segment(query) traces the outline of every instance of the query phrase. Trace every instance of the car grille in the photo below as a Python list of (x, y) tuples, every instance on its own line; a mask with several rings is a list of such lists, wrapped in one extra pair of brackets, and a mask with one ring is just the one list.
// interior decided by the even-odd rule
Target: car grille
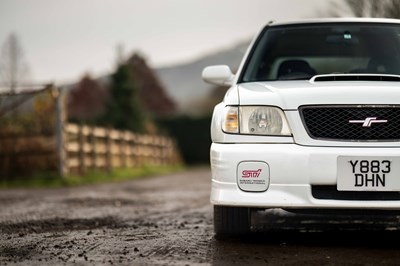
[[(318, 139), (334, 140), (353, 141), (396, 141), (400, 140), (400, 106), (302, 106), (299, 109), (306, 129), (311, 138)], [(363, 122), (354, 123), (350, 123), (350, 120), (364, 121), (367, 126), (363, 126)], [(379, 120), (387, 120), (387, 122), (379, 122)], [(368, 120), (375, 120), (368, 124)]]
[(371, 201), (378, 200), (383, 201), (396, 200), (400, 200), (400, 192), (396, 192), (388, 191), (390, 192), (364, 191), (338, 191), (336, 186), (328, 185), (312, 185), (312, 195), (315, 199), (328, 200), (354, 200)]

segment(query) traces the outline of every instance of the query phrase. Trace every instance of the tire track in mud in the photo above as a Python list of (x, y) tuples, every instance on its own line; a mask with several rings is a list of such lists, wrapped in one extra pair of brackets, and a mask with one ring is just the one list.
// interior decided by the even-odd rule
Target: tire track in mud
[(0, 233), (5, 234), (25, 234), (54, 232), (58, 232), (80, 230), (85, 230), (101, 228), (122, 228), (128, 226), (113, 217), (98, 217), (100, 218), (88, 219), (74, 219), (56, 218), (44, 220), (30, 221), (23, 222), (17, 223), (0, 223)]

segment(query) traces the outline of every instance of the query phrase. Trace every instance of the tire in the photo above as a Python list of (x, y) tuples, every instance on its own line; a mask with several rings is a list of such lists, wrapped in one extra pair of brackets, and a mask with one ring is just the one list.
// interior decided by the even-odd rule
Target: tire
[(220, 206), (214, 205), (214, 230), (216, 238), (220, 239), (230, 237), (237, 237), (244, 236), (250, 233), (250, 215), (251, 213), (250, 208), (244, 207), (236, 207)]

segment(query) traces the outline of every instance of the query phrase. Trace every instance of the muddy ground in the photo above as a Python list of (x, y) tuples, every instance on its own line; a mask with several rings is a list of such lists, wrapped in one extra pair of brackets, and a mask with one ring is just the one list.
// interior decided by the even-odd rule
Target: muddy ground
[(210, 172), (208, 168), (199, 168), (182, 173), (148, 178), (129, 182), (56, 189), (24, 189), (0, 190), (0, 265), (319, 265), (400, 265), (400, 234), (398, 217), (323, 216), (296, 215), (277, 210), (261, 211), (254, 214), (254, 227), (257, 232), (243, 239), (218, 240), (214, 238), (212, 226), (212, 207), (209, 202)]

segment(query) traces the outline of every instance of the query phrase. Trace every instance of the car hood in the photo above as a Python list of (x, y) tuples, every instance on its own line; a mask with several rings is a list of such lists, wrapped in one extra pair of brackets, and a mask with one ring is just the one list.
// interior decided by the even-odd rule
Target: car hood
[(285, 81), (255, 82), (238, 84), (239, 105), (267, 105), (278, 106), (285, 110), (296, 110), (299, 106), (307, 105), (330, 104), (328, 105), (343, 104), (390, 105), (399, 104), (400, 94), (400, 82), (372, 81), (331, 81), (317, 82), (305, 80), (299, 81)]

